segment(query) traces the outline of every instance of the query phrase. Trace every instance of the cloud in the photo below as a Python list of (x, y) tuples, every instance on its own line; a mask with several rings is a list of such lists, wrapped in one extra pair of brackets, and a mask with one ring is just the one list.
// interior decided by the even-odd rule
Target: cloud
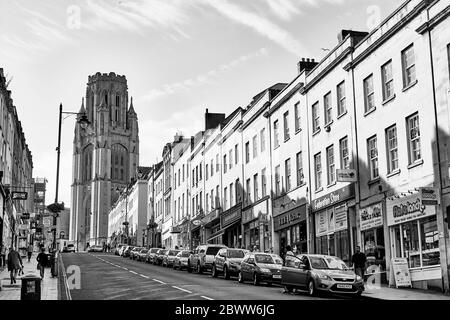
[(202, 0), (204, 4), (211, 6), (224, 16), (236, 23), (242, 24), (247, 26), (279, 45), (288, 51), (296, 55), (301, 55), (299, 54), (308, 55), (302, 44), (287, 31), (276, 24), (269, 19), (261, 16), (227, 0)]
[(194, 78), (190, 78), (183, 81), (170, 84), (165, 84), (161, 89), (154, 89), (138, 99), (138, 102), (147, 102), (156, 98), (183, 92), (189, 92), (193, 88), (214, 83), (217, 77), (221, 74), (229, 71), (243, 64), (248, 61), (259, 57), (268, 55), (267, 49), (261, 47), (258, 51), (244, 55), (225, 64), (220, 65), (215, 69), (209, 71)]
[(269, 7), (278, 17), (284, 20), (291, 20), (291, 18), (295, 15), (299, 14), (300, 12), (299, 8), (291, 1), (289, 0), (266, 0)]

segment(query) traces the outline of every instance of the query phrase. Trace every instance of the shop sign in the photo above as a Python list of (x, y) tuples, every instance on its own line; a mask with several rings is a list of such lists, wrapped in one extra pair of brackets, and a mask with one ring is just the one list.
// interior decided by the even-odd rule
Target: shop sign
[(13, 191), (11, 195), (12, 195), (12, 200), (27, 200), (28, 194), (27, 192), (17, 192)]
[(241, 219), (242, 216), (241, 213), (242, 212), (240, 208), (237, 208), (237, 209), (227, 212), (221, 216), (222, 228), (226, 226), (230, 225)]
[(209, 214), (202, 219), (201, 221), (203, 224), (207, 224), (218, 218), (219, 218), (219, 211), (217, 210), (215, 210)]
[(336, 170), (337, 182), (356, 182), (357, 180), (356, 170), (354, 169), (338, 169)]
[(320, 212), (316, 213), (316, 236), (321, 236), (336, 232), (337, 231), (346, 230), (348, 227), (348, 218), (347, 209), (348, 209), (346, 204), (340, 206), (331, 208), (327, 210), (324, 210)]
[(359, 210), (360, 218), (360, 227), (361, 231), (369, 230), (370, 229), (379, 227), (383, 225), (382, 209), (382, 205), (383, 204), (379, 203)]
[(316, 214), (316, 234), (317, 236), (321, 236), (327, 234), (328, 232), (328, 215), (327, 211), (323, 211)]
[(395, 280), (395, 284), (397, 288), (401, 286), (412, 286), (411, 279), (410, 270), (409, 272), (408, 262), (406, 258), (392, 258), (391, 263), (390, 274), (390, 278), (389, 283), (392, 284)]
[(423, 205), (427, 206), (428, 205), (432, 206), (433, 205), (439, 205), (440, 201), (439, 196), (439, 192), (438, 188), (427, 187), (424, 187), (420, 188), (419, 193), (421, 198), (422, 204)]
[(317, 211), (323, 208), (330, 206), (348, 199), (352, 197), (354, 197), (354, 185), (352, 184), (337, 190), (319, 198), (312, 201), (312, 209), (313, 211)]
[(348, 229), (347, 228), (347, 205), (345, 204), (334, 209), (334, 231), (339, 231)]
[(171, 226), (170, 231), (170, 233), (181, 233), (181, 229), (180, 226)]
[(410, 221), (429, 216), (435, 215), (436, 211), (434, 206), (427, 206), (423, 205), (421, 199), (420, 194), (414, 194), (412, 195), (392, 200), (387, 200), (387, 222), (388, 226), (390, 226)]
[(278, 216), (274, 217), (274, 231), (279, 231), (279, 230), (287, 228), (300, 222), (301, 221), (306, 220), (306, 207), (307, 206), (303, 205), (302, 206), (295, 208), (295, 209), (288, 212), (282, 214)]
[(194, 226), (199, 226), (202, 222), (199, 220), (193, 220), (192, 223)]

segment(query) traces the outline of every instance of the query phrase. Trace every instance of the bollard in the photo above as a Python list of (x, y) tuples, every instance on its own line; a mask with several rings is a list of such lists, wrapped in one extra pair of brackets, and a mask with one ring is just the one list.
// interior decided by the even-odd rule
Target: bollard
[(21, 300), (41, 300), (41, 278), (33, 275), (29, 275), (22, 278), (21, 279), (22, 283), (21, 292)]

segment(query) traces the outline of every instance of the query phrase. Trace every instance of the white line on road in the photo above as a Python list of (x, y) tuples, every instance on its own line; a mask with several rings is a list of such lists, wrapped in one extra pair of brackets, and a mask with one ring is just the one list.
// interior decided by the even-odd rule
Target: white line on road
[(127, 271), (130, 270), (124, 267), (120, 267), (123, 269)]
[(161, 284), (166, 284), (166, 283), (156, 279), (152, 279), (152, 280), (157, 282)]
[(137, 275), (137, 273), (133, 271), (129, 271), (129, 272)]
[(141, 274), (139, 275), (144, 278), (149, 279), (149, 277)]
[(171, 286), (174, 288), (187, 293), (193, 293), (191, 291), (175, 286)]
[(201, 298), (203, 298), (207, 300), (215, 300), (213, 299), (205, 296), (201, 296)]

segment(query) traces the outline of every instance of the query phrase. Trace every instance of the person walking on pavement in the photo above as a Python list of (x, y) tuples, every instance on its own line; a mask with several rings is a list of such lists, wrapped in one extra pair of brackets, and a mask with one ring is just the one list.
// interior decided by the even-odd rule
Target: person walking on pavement
[(33, 252), (33, 245), (30, 243), (28, 247), (27, 253), (28, 261), (29, 263)]
[(6, 247), (3, 241), (0, 245), (0, 267), (2, 267), (6, 266)]
[(10, 275), (11, 283), (12, 284), (16, 283), (16, 279), (18, 271), (23, 267), (22, 258), (21, 260), (20, 254), (16, 251), (15, 251), (13, 247), (10, 247), (8, 257), (8, 271), (10, 271)]
[(360, 246), (357, 246), (356, 248), (356, 252), (352, 257), (352, 263), (356, 274), (360, 276), (362, 278), (364, 278), (364, 273), (366, 261), (366, 256), (364, 253), (360, 252)]
[(38, 262), (38, 268), (40, 271), (40, 275), (42, 280), (44, 278), (45, 266), (47, 266), (48, 262), (48, 258), (46, 253), (45, 255), (45, 249), (41, 247), (41, 251), (38, 255), (36, 259)]

